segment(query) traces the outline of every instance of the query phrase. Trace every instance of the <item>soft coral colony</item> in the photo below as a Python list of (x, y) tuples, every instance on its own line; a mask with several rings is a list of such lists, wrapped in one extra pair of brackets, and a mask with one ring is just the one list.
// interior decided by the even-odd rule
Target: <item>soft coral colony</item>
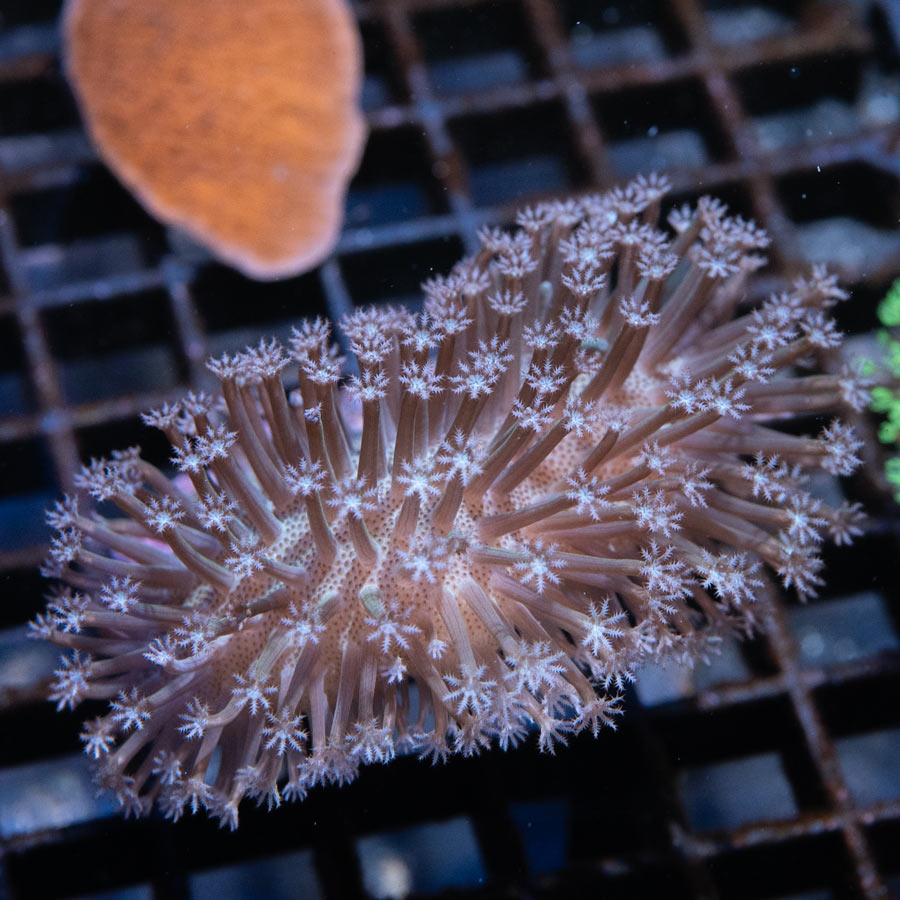
[[(55, 675), (52, 697), (61, 709), (86, 700), (109, 700), (108, 712), (87, 722), (81, 738), (102, 783), (129, 811), (206, 809), (234, 827), (241, 799), (302, 798), (314, 784), (351, 781), (361, 765), (387, 761), (404, 749), (434, 759), (515, 745), (533, 729), (545, 751), (575, 732), (615, 724), (623, 684), (646, 658), (694, 658), (727, 633), (746, 630), (762, 617), (771, 573), (806, 595), (820, 585), (818, 548), (825, 535), (844, 543), (860, 532), (856, 506), (828, 507), (802, 487), (810, 470), (846, 475), (856, 467), (859, 445), (847, 425), (828, 419), (817, 438), (784, 433), (772, 423), (867, 404), (865, 387), (854, 374), (803, 374), (802, 367), (840, 341), (826, 310), (845, 295), (822, 269), (751, 310), (742, 309), (747, 276), (764, 262), (765, 233), (708, 197), (669, 214), (670, 232), (656, 227), (666, 180), (650, 176), (608, 193), (523, 210), (513, 234), (485, 228), (478, 254), (424, 285), (424, 310), (358, 309), (340, 324), (358, 365), (348, 378), (325, 321), (304, 322), (294, 331), (289, 352), (274, 342), (209, 362), (222, 396), (193, 395), (145, 416), (171, 440), (179, 475), (170, 479), (132, 449), (89, 463), (76, 480), (81, 491), (125, 514), (110, 518), (89, 510), (86, 497), (69, 496), (48, 514), (56, 535), (46, 569), (64, 582), (33, 629), (68, 651)], [(299, 370), (299, 388), (286, 397), (281, 376), (286, 365)]]

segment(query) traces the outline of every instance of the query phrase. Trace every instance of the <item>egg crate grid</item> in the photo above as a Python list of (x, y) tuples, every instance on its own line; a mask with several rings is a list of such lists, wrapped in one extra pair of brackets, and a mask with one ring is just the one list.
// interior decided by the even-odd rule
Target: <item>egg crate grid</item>
[[(53, 0), (2, 0), (0, 7), (0, 567), (3, 650), (11, 660), (21, 648), (19, 624), (43, 605), (36, 567), (44, 553), (43, 509), (70, 481), (80, 459), (135, 442), (161, 462), (168, 449), (137, 421), (139, 412), (210, 380), (203, 361), (266, 334), (284, 335), (301, 315), (339, 316), (359, 303), (416, 301), (419, 283), (474, 248), (478, 225), (506, 222), (522, 202), (611, 186), (642, 170), (664, 169), (674, 184), (674, 203), (710, 192), (770, 230), (772, 262), (753, 285), (759, 295), (783, 285), (818, 257), (834, 257), (854, 299), (839, 312), (843, 330), (861, 336), (875, 324), (875, 304), (900, 268), (900, 70), (896, 13), (889, 2), (643, 2), (610, 4), (581, 0), (369, 0), (355, 4), (367, 59), (363, 100), (372, 135), (348, 199), (345, 229), (332, 258), (308, 275), (273, 284), (251, 284), (148, 217), (95, 158), (60, 72)], [(895, 763), (900, 745), (900, 606), (895, 575), (900, 533), (897, 511), (859, 477), (842, 490), (874, 508), (873, 530), (853, 549), (829, 552), (828, 587), (821, 600), (803, 610), (785, 597), (771, 633), (726, 651), (724, 660), (696, 676), (657, 672), (629, 702), (619, 734), (575, 741), (554, 759), (527, 748), (434, 768), (407, 759), (367, 772), (351, 787), (314, 792), (302, 805), (269, 813), (248, 809), (235, 836), (204, 820), (121, 822), (96, 805), (60, 824), (10, 825), (32, 787), (63, 776), (78, 747), (77, 715), (60, 716), (43, 700), (40, 680), (0, 684), (0, 761), (0, 897), (71, 897), (113, 890), (125, 897), (201, 897), (274, 878), (271, 896), (377, 896), (399, 859), (412, 896), (441, 890), (465, 897), (582, 895), (704, 897), (900, 897), (900, 792)]]

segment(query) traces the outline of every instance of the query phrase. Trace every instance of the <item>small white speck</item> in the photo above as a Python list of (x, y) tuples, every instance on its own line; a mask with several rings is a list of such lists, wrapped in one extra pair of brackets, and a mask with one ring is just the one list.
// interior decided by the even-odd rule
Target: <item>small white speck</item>
[(647, 133), (649, 137), (656, 137), (659, 132), (658, 126), (654, 125), (649, 128)]

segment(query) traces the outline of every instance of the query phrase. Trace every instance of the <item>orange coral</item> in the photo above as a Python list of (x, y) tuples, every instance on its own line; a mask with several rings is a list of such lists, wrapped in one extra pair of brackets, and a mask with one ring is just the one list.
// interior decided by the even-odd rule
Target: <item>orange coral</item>
[(70, 0), (64, 14), (67, 68), (89, 130), (105, 161), (157, 217), (180, 227), (231, 264), (257, 278), (272, 278), (311, 268), (328, 253), (338, 236), (347, 181), (358, 165), (365, 132), (358, 106), (362, 63), (361, 41), (344, 0), (199, 0), (166, 3), (137, 0)]

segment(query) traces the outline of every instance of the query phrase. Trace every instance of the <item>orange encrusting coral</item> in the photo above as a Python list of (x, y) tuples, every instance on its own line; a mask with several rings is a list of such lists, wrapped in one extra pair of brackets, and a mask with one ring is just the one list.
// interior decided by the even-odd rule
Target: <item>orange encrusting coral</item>
[(357, 28), (343, 0), (192, 0), (188, 2), (148, 2), (132, 0), (69, 0), (63, 17), (67, 70), (91, 135), (105, 161), (156, 217), (183, 229), (223, 259), (254, 278), (275, 278), (310, 268), (327, 255), (339, 234), (347, 182), (358, 166), (366, 129), (359, 108), (362, 54)]

